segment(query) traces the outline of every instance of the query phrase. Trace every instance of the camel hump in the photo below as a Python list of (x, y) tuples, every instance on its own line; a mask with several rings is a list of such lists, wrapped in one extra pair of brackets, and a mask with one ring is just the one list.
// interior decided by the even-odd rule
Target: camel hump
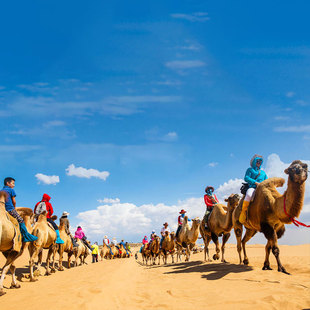
[(2, 190), (4, 191), (0, 191), (0, 201), (4, 202), (7, 198), (8, 195), (6, 191)]
[(285, 181), (285, 179), (277, 177), (273, 177), (263, 181), (259, 186), (266, 187), (282, 187), (284, 185)]
[(16, 210), (21, 216), (32, 216), (34, 214), (32, 209), (31, 208), (23, 207), (17, 207)]

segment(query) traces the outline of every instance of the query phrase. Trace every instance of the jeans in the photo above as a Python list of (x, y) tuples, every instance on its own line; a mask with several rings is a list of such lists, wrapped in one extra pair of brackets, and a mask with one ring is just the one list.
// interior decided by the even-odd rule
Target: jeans
[(92, 254), (92, 263), (98, 262), (98, 254)]
[(57, 225), (56, 224), (52, 219), (48, 218), (47, 217), (47, 221), (52, 225), (55, 230), (59, 230)]

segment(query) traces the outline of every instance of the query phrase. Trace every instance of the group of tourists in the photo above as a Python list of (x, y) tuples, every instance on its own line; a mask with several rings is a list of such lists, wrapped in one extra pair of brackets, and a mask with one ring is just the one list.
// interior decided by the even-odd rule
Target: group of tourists
[[(248, 207), (250, 203), (253, 199), (255, 194), (255, 190), (258, 184), (267, 179), (267, 175), (262, 168), (263, 158), (261, 155), (255, 154), (250, 161), (250, 167), (246, 171), (244, 179), (245, 183), (244, 182), (241, 191), (245, 197), (242, 206), (242, 210), (239, 219), (240, 223), (243, 224), (246, 222), (247, 212)], [(214, 186), (207, 186), (205, 189), (204, 201), (206, 206), (206, 210), (203, 218), (203, 222), (207, 230), (208, 228), (208, 219), (215, 205), (219, 203), (219, 201), (214, 191)], [(185, 215), (188, 212), (183, 209), (179, 213), (178, 220), (178, 225), (176, 233), (176, 239), (177, 239), (183, 223)], [(139, 252), (141, 252), (143, 246), (147, 246), (153, 241), (156, 234), (155, 230), (153, 230), (150, 237), (150, 241), (145, 235), (142, 241), (142, 246)], [(166, 231), (170, 233), (170, 229), (168, 224), (169, 223), (165, 222), (160, 232), (161, 236), (161, 240), (160, 245), (161, 247)], [(187, 221), (191, 221), (189, 217)]]

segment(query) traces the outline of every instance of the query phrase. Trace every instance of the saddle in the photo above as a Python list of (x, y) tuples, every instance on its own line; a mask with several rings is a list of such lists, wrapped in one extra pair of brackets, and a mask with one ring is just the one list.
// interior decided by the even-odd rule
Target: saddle
[(17, 251), (18, 253), (21, 249), (22, 243), (22, 236), (19, 228), (19, 224), (17, 220), (7, 212), (6, 211), (7, 219), (11, 222), (12, 222), (14, 229), (14, 236), (12, 242), (13, 242), (12, 251)]

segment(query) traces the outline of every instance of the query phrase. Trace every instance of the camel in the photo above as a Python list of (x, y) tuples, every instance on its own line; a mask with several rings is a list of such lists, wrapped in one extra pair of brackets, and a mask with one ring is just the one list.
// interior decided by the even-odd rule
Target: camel
[(0, 250), (6, 258), (6, 261), (2, 269), (2, 273), (0, 281), (0, 296), (5, 294), (3, 287), (3, 282), (9, 269), (12, 275), (12, 279), (11, 288), (20, 288), (20, 285), (16, 282), (16, 278), (15, 273), (16, 268), (13, 262), (22, 254), (23, 250), (22, 238), (17, 220), (8, 214), (5, 209), (5, 205), (6, 193), (2, 191), (0, 193)]
[(166, 231), (165, 234), (162, 244), (162, 248), (161, 250), (164, 257), (163, 260), (165, 265), (166, 263), (167, 265), (167, 260), (168, 254), (170, 254), (172, 258), (172, 263), (174, 263), (175, 245), (175, 234), (174, 232), (168, 233), (170, 232)]
[(153, 262), (153, 265), (157, 264), (156, 263), (156, 259), (158, 256), (158, 265), (160, 265), (160, 237), (158, 236), (154, 236), (154, 238), (149, 245), (151, 258)]
[[(228, 240), (230, 236), (230, 232), (233, 226), (232, 221), (232, 214), (239, 202), (240, 198), (238, 194), (232, 194), (224, 201), (227, 202), (227, 207), (221, 204), (216, 204), (213, 209), (209, 217), (208, 222), (208, 229), (206, 229), (204, 221), (201, 222), (200, 227), (200, 233), (203, 239), (205, 245), (204, 250), (204, 261), (207, 261), (206, 257), (208, 254), (208, 261), (211, 261), (209, 257), (209, 251), (208, 247), (211, 240), (212, 239), (216, 246), (216, 254), (214, 254), (213, 259), (215, 260), (219, 259), (220, 250), (218, 237), (222, 235), (222, 248), (221, 246), (222, 257), (221, 261), (226, 263), (226, 260), (224, 258), (225, 245)], [(227, 212), (224, 210), (227, 209)]]
[(151, 262), (151, 255), (150, 246), (146, 244), (146, 245), (143, 246), (141, 251), (142, 259), (142, 263), (147, 265), (148, 263), (149, 258)]
[(291, 224), (294, 218), (299, 216), (303, 205), (305, 190), (305, 182), (308, 176), (308, 165), (298, 160), (294, 160), (284, 172), (288, 175), (287, 190), (281, 195), (276, 189), (276, 187), (281, 187), (285, 184), (285, 179), (275, 177), (265, 180), (257, 186), (254, 199), (250, 204), (248, 209), (247, 220), (244, 224), (246, 232), (241, 242), (243, 226), (239, 221), (240, 212), (241, 213), (243, 198), (233, 213), (233, 225), (237, 240), (237, 248), (239, 256), (240, 264), (242, 263), (241, 252), (241, 243), (243, 248), (244, 258), (243, 263), (248, 266), (249, 262), (246, 252), (245, 246), (248, 241), (259, 231), (265, 235), (267, 242), (265, 249), (266, 254), (264, 264), (262, 270), (271, 270), (269, 259), (271, 250), (276, 259), (277, 263), (278, 271), (289, 275), (281, 263), (279, 248), (276, 240), (284, 235), (285, 229), (284, 224)]
[(66, 230), (66, 224), (64, 221), (60, 220), (59, 230), (60, 236), (60, 237), (64, 242), (64, 244), (57, 244), (59, 256), (59, 264), (58, 269), (59, 271), (63, 271), (64, 270), (63, 265), (62, 266), (64, 252), (66, 252), (68, 257), (68, 268), (72, 267), (71, 266), (71, 257), (73, 254), (73, 246), (71, 238), (67, 233)]
[[(32, 234), (38, 237), (37, 241), (30, 243), (28, 249), (29, 249), (30, 259), (29, 263), (30, 269), (30, 281), (33, 282), (37, 280), (34, 275), (34, 267), (35, 259), (38, 255), (38, 260), (37, 271), (40, 275), (39, 268), (42, 262), (43, 249), (48, 249), (48, 252), (46, 260), (46, 271), (45, 275), (49, 275), (53, 272), (55, 272), (55, 256), (57, 248), (56, 247), (56, 238), (57, 238), (55, 230), (48, 224), (46, 217), (46, 211), (45, 211), (39, 215), (37, 221), (32, 230)], [(51, 269), (50, 271), (50, 260), (53, 256)], [(55, 215), (52, 220), (57, 219)]]
[(78, 265), (77, 260), (80, 259), (80, 263), (79, 265), (87, 264), (85, 261), (87, 256), (88, 256), (90, 251), (86, 245), (85, 245), (81, 239), (77, 239), (76, 243), (78, 244), (78, 247), (73, 248), (73, 253), (75, 257), (74, 265), (75, 267)]
[(110, 252), (110, 250), (106, 244), (104, 242), (103, 245), (100, 251), (101, 260), (103, 260), (104, 257), (106, 259), (108, 256)]
[(120, 244), (119, 247), (120, 253), (120, 257), (123, 258), (129, 258), (130, 256), (128, 253), (127, 255), (128, 249), (126, 253), (126, 250), (123, 245), (124, 244)]
[(192, 220), (192, 226), (190, 229), (188, 222), (188, 217), (186, 216), (185, 215), (184, 220), (182, 226), (176, 241), (177, 249), (177, 262), (180, 258), (181, 261), (182, 249), (183, 246), (186, 250), (186, 257), (185, 261), (189, 261), (190, 257), (190, 252), (195, 245), (199, 235), (199, 228), (200, 222), (201, 222), (199, 218), (196, 218)]

